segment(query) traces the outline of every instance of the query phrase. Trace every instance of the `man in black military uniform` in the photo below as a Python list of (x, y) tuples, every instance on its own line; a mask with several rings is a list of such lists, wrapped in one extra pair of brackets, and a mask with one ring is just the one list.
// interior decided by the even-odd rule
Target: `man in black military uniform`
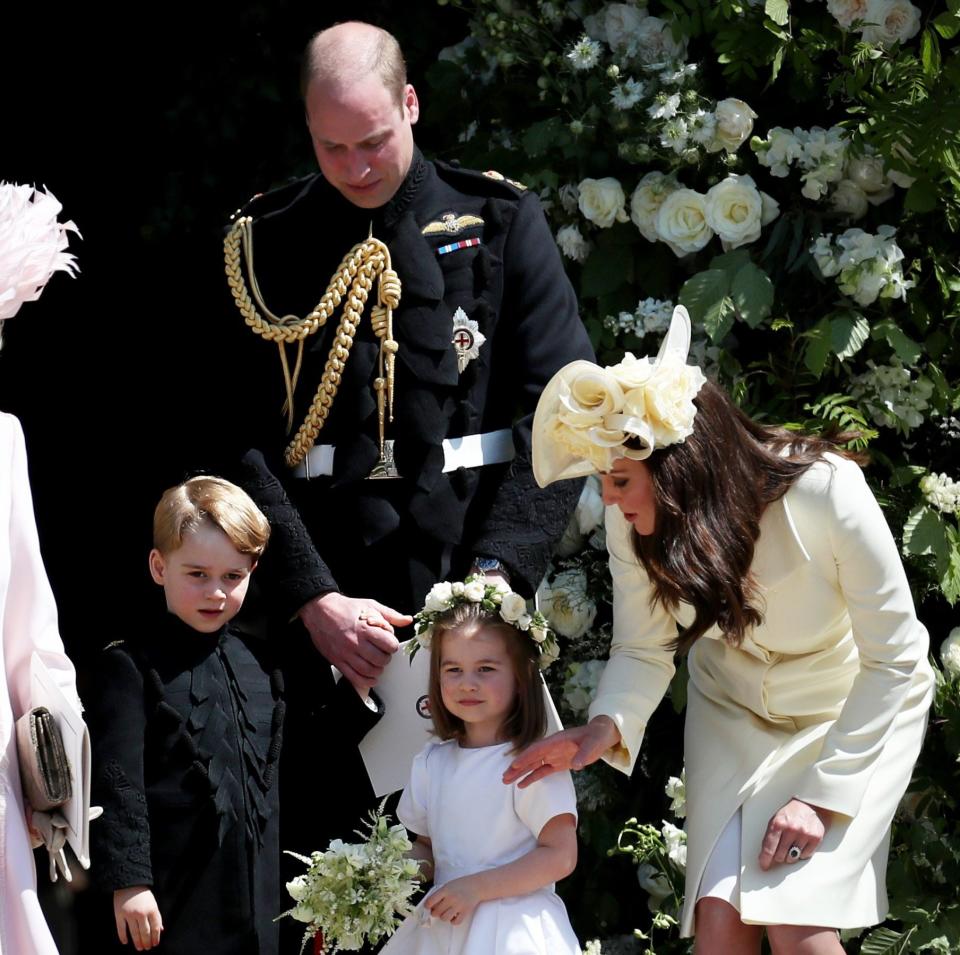
[[(299, 617), (320, 653), (361, 692), (373, 686), (398, 645), (393, 630), (407, 624), (436, 580), (463, 578), (471, 569), (506, 576), (515, 591), (532, 596), (580, 491), (566, 482), (539, 490), (530, 470), (530, 423), (539, 392), (555, 371), (568, 362), (593, 355), (538, 198), (498, 174), (473, 172), (425, 160), (412, 141), (419, 105), (394, 37), (365, 23), (344, 23), (316, 35), (307, 49), (303, 83), (307, 119), (321, 173), (252, 200), (235, 218), (226, 242), (227, 270), (237, 306), (231, 321), (244, 349), (243, 404), (245, 443), (259, 450), (246, 456), (244, 482), (275, 529), (258, 577), (284, 615)], [(366, 783), (354, 749), (364, 721), (321, 737), (297, 716), (300, 695), (322, 701), (319, 673), (303, 658), (293, 674), (286, 736), (303, 735), (315, 758), (286, 754), (281, 784), (282, 813), (321, 815), (325, 833), (349, 834), (369, 803), (357, 795)], [(317, 764), (324, 766), (324, 793), (308, 782)], [(342, 308), (352, 302), (351, 320), (340, 324)], [(330, 282), (343, 263), (341, 283)]]

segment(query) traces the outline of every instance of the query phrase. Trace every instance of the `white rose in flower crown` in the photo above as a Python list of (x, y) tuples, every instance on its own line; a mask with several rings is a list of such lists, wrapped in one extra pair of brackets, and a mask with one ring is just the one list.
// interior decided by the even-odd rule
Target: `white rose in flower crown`
[(591, 249), (591, 243), (585, 239), (576, 225), (569, 224), (559, 229), (556, 236), (557, 243), (564, 255), (576, 262), (584, 262), (588, 256)]
[(485, 597), (485, 582), (482, 578), (464, 583), (463, 596), (472, 602), (480, 602)]
[(456, 597), (463, 596), (464, 589), (464, 585), (462, 581), (456, 581), (451, 584), (452, 592), (453, 596)]
[(534, 641), (539, 644), (543, 643), (547, 636), (548, 631), (544, 628), (532, 625), (529, 630), (529, 634)]
[(646, 405), (645, 416), (652, 428), (657, 448), (684, 441), (692, 432), (696, 410), (693, 401), (706, 379), (699, 367), (680, 363), (668, 358), (660, 364), (644, 391)]
[(632, 4), (622, 3), (610, 3), (605, 6), (600, 14), (603, 26), (604, 38), (614, 53), (624, 53), (634, 40), (639, 30), (641, 22), (647, 17), (647, 12), (638, 8)]
[(725, 250), (730, 250), (755, 241), (761, 235), (762, 199), (751, 176), (730, 174), (726, 179), (712, 187), (706, 194), (705, 205), (707, 222), (720, 238)]
[(915, 36), (920, 30), (921, 21), (919, 8), (907, 0), (869, 0), (866, 13), (863, 19), (869, 24), (862, 29), (862, 38), (864, 42), (886, 47), (896, 42), (903, 43)]
[(539, 660), (539, 665), (541, 670), (546, 669), (554, 663), (559, 657), (559, 646), (555, 640), (550, 642), (545, 642), (541, 644), (542, 648)]
[(453, 595), (453, 589), (451, 583), (444, 581), (434, 585), (427, 595), (425, 602), (425, 609), (432, 612), (442, 611), (448, 609), (451, 603)]
[(614, 222), (626, 222), (628, 217), (624, 207), (626, 199), (623, 189), (619, 182), (612, 176), (597, 180), (589, 178), (583, 180), (579, 185), (578, 205), (581, 212), (589, 221), (602, 228), (610, 228)]
[(714, 234), (707, 221), (705, 197), (691, 189), (680, 188), (669, 195), (661, 205), (657, 215), (656, 229), (660, 239), (666, 243), (678, 257), (700, 250), (710, 241)]
[(839, 25), (848, 29), (854, 21), (867, 19), (867, 12), (868, 0), (827, 0), (827, 8), (837, 21)]
[(503, 619), (510, 623), (515, 623), (523, 616), (527, 613), (527, 605), (525, 599), (518, 594), (511, 592), (504, 595), (500, 605), (500, 614)]
[(940, 651), (941, 661), (944, 669), (951, 679), (957, 679), (960, 675), (960, 626), (951, 630), (948, 636), (941, 645)]
[(867, 195), (856, 183), (849, 179), (844, 179), (839, 182), (830, 199), (833, 210), (840, 215), (856, 221), (865, 215), (869, 207)]
[(729, 153), (735, 153), (749, 137), (753, 129), (753, 121), (758, 116), (748, 104), (738, 98), (728, 98), (718, 102), (714, 113), (716, 121), (713, 140), (707, 147), (709, 152), (716, 152), (724, 149)]
[(515, 622), (516, 627), (523, 631), (528, 631), (531, 625), (532, 617), (529, 613), (523, 613)]
[(656, 227), (657, 215), (662, 204), (669, 194), (678, 188), (676, 181), (662, 172), (655, 171), (646, 174), (639, 182), (631, 196), (630, 209), (630, 218), (644, 237), (651, 242), (657, 241), (659, 237)]

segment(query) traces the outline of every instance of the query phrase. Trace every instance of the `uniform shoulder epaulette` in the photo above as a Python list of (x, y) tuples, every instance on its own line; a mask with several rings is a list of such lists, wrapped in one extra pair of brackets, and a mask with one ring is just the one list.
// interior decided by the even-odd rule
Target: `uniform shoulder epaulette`
[(463, 188), (467, 191), (504, 198), (520, 198), (528, 189), (523, 183), (509, 178), (494, 170), (482, 171), (464, 168), (447, 162), (435, 161), (435, 165), (441, 178), (453, 185)]
[(269, 191), (254, 194), (230, 216), (231, 223), (240, 215), (257, 217), (289, 205), (303, 189), (305, 185), (317, 175), (311, 174), (290, 181)]

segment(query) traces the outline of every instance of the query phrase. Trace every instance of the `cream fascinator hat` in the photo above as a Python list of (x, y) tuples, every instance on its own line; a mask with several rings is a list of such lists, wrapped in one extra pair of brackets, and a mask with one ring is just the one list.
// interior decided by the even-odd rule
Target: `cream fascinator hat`
[(544, 389), (535, 412), (532, 437), (533, 472), (542, 488), (553, 482), (608, 471), (617, 457), (645, 460), (654, 450), (684, 441), (692, 432), (696, 410), (693, 401), (706, 379), (699, 367), (686, 364), (691, 338), (690, 319), (685, 307), (676, 307), (669, 328), (656, 358), (637, 358), (628, 352), (618, 365), (603, 367), (582, 360), (574, 361), (557, 372)]

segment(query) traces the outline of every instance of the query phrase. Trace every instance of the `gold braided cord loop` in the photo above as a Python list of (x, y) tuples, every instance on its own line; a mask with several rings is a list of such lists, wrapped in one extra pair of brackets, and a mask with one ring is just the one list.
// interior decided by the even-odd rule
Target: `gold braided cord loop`
[[(252, 217), (239, 217), (224, 240), (225, 270), (233, 298), (246, 323), (255, 334), (278, 344), (287, 396), (288, 431), (293, 429), (293, 396), (300, 370), (304, 340), (322, 328), (342, 302), (343, 310), (317, 391), (302, 423), (285, 451), (285, 461), (291, 469), (302, 461), (313, 446), (330, 413), (353, 342), (374, 283), (379, 279), (376, 304), (371, 311), (372, 328), (380, 340), (379, 375), (373, 384), (377, 396), (381, 458), (384, 450), (386, 406), (392, 422), (395, 355), (399, 347), (392, 334), (392, 313), (400, 301), (401, 283), (391, 264), (390, 254), (385, 244), (372, 236), (354, 246), (343, 258), (316, 307), (304, 319), (294, 315), (278, 317), (268, 309), (262, 298), (254, 271)], [(287, 344), (298, 344), (298, 356), (293, 375), (289, 370), (285, 348)], [(241, 265), (241, 248), (250, 280), (249, 289)]]

